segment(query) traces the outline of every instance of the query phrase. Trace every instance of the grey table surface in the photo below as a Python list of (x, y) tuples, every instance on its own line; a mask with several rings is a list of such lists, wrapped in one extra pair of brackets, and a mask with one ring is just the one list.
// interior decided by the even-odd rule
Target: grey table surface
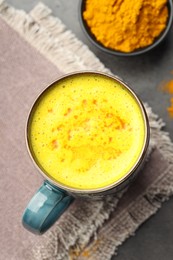
[[(169, 71), (173, 71), (173, 25), (167, 38), (163, 44), (156, 49), (147, 54), (140, 56), (127, 58), (111, 56), (102, 52), (90, 44), (80, 27), (78, 14), (79, 6), (79, 0), (72, 0), (68, 1), (58, 0), (42, 0), (46, 5), (52, 9), (53, 15), (58, 16), (69, 29), (94, 52), (99, 59), (114, 73), (118, 75), (129, 83), (143, 101), (148, 103), (152, 108), (154, 113), (158, 114), (163, 119), (166, 124), (165, 131), (169, 132), (173, 142), (173, 119), (170, 118), (167, 112), (166, 108), (169, 104), (170, 96), (159, 91), (158, 86), (164, 80), (173, 79), (173, 75), (171, 75)], [(173, 259), (173, 207), (173, 196), (169, 201), (165, 202), (159, 212), (143, 224), (137, 231), (135, 236), (129, 238), (123, 245), (119, 247), (118, 255), (112, 258), (118, 260), (169, 260)], [(7, 2), (17, 8), (23, 9), (29, 11), (40, 1), (34, 0), (7, 0)]]

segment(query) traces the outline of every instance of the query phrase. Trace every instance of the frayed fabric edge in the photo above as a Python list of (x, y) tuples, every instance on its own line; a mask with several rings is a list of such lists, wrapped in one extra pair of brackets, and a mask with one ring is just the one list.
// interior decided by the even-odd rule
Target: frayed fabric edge
[[(0, 7), (1, 18), (3, 19), (15, 30), (28, 42), (34, 47), (42, 54), (62, 71), (65, 69), (66, 73), (68, 73), (80, 70), (86, 70), (90, 69), (110, 73), (110, 70), (105, 68), (105, 67), (93, 53), (89, 49), (89, 48), (76, 38), (74, 34), (69, 30), (67, 30), (64, 24), (57, 18), (50, 16), (51, 11), (48, 7), (41, 3), (40, 3), (28, 14), (21, 10), (17, 10), (1, 0)], [(41, 18), (36, 20), (44, 20), (43, 18), (47, 17), (46, 23), (46, 27), (51, 29), (49, 32), (45, 27), (41, 25), (35, 20), (37, 16)], [(54, 33), (52, 33), (56, 31), (56, 37), (54, 37)], [(52, 19), (48, 19), (49, 16)]]
[[(143, 223), (158, 211), (161, 207), (162, 203), (168, 200), (173, 193), (173, 167), (170, 166), (169, 168), (159, 181), (159, 186), (157, 182), (150, 186), (145, 193), (140, 196), (125, 209), (117, 214), (115, 209), (112, 220), (100, 230), (96, 240), (86, 246), (82, 252), (80, 252), (78, 256), (71, 258), (74, 260), (87, 260), (85, 259), (94, 260), (106, 260), (117, 254), (118, 247), (123, 244), (124, 241), (131, 236), (133, 236), (142, 223)], [(117, 236), (109, 236), (114, 233)], [(107, 251), (107, 246), (104, 245), (109, 245)]]

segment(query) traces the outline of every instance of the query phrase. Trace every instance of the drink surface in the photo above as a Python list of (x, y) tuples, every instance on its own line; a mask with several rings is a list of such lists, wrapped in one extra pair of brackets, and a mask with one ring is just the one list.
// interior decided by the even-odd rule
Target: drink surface
[(42, 94), (31, 113), (29, 124), (29, 146), (35, 160), (44, 173), (56, 182), (72, 188), (88, 190), (102, 188), (108, 186), (124, 177), (133, 167), (136, 164), (143, 149), (145, 140), (145, 125), (144, 118), (139, 105), (131, 92), (114, 80), (103, 75), (93, 74), (81, 74), (76, 76), (74, 75), (61, 80)]

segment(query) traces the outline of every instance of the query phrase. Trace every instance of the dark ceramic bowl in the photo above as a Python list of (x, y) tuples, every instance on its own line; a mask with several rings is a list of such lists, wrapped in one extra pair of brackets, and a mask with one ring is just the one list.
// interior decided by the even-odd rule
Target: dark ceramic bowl
[(85, 8), (86, 0), (82, 0), (80, 1), (79, 10), (79, 17), (81, 26), (84, 32), (91, 42), (97, 47), (101, 50), (107, 53), (119, 56), (134, 56), (145, 53), (153, 49), (157, 46), (164, 40), (168, 33), (171, 27), (173, 19), (173, 5), (172, 0), (168, 0), (168, 4), (167, 2), (168, 7), (169, 15), (166, 28), (165, 29), (160, 35), (160, 36), (156, 38), (154, 42), (150, 45), (144, 48), (137, 49), (136, 51), (130, 52), (128, 53), (114, 50), (110, 48), (104, 46), (99, 42), (97, 41), (95, 37), (90, 30), (90, 29), (87, 24), (83, 18), (83, 11), (85, 11)]

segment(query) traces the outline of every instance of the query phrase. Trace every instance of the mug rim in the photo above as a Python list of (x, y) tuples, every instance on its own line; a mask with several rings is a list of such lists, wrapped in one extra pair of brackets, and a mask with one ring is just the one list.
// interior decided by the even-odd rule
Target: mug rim
[[(103, 72), (99, 71), (90, 70), (87, 70), (83, 71), (77, 71), (65, 74), (59, 77), (42, 90), (35, 99), (29, 111), (29, 112), (26, 123), (25, 132), (25, 138), (27, 149), (27, 150), (34, 165), (38, 171), (43, 177), (55, 186), (70, 193), (79, 194), (81, 193), (86, 194), (95, 194), (111, 190), (125, 182), (138, 168), (141, 164), (146, 154), (149, 145), (150, 133), (149, 121), (147, 115), (146, 111), (142, 102), (137, 95), (133, 89), (122, 79), (117, 76)], [(123, 85), (130, 93), (135, 99), (142, 113), (143, 118), (144, 122), (145, 131), (145, 135), (143, 147), (140, 153), (136, 162), (130, 170), (122, 177), (116, 181), (106, 186), (100, 188), (90, 189), (83, 189), (66, 186), (66, 185), (61, 183), (56, 180), (47, 172), (41, 167), (41, 164), (37, 163), (36, 157), (31, 150), (29, 143), (30, 138), (29, 137), (29, 128), (30, 128), (29, 124), (31, 120), (33, 110), (37, 104), (38, 101), (45, 92), (52, 87), (58, 82), (69, 77), (81, 75), (83, 74), (94, 74), (101, 75), (114, 80), (121, 85)]]

